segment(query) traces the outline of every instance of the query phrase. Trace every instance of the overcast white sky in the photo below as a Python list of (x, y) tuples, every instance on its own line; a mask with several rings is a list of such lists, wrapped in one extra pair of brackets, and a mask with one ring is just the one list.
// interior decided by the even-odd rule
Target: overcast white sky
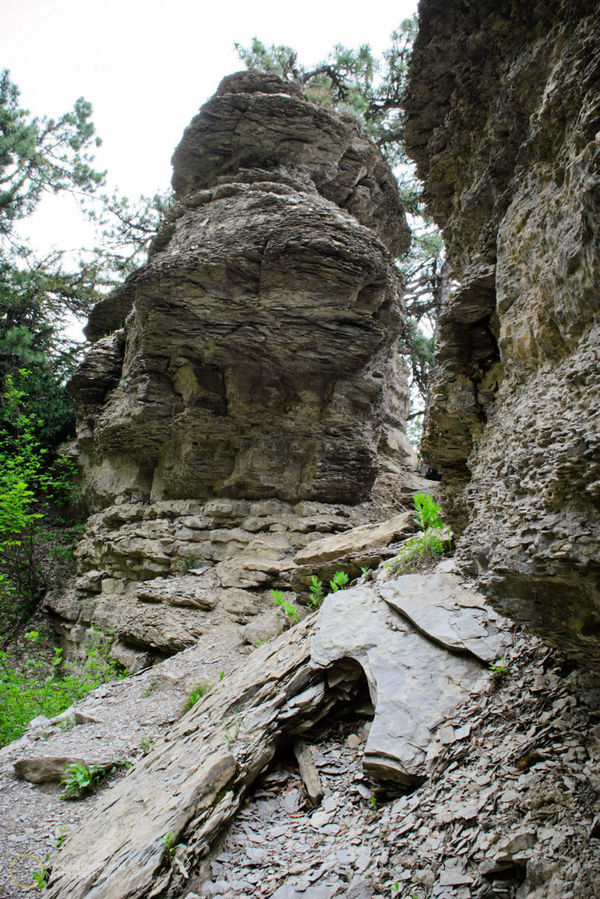
[[(14, 0), (2, 0), (0, 39), (0, 68), (8, 68), (20, 89), (22, 105), (34, 114), (58, 115), (70, 108), (77, 97), (83, 96), (93, 104), (96, 130), (104, 142), (97, 155), (98, 166), (108, 170), (111, 184), (130, 197), (166, 189), (170, 179), (170, 157), (187, 123), (215, 89), (223, 76), (243, 67), (233, 47), (234, 41), (248, 46), (254, 34), (266, 43), (286, 43), (298, 49), (300, 59), (309, 64), (323, 58), (336, 42), (352, 46), (369, 42), (377, 54), (387, 46), (390, 33), (416, 9), (416, 0), (360, 0), (302, 0), (293, 4), (271, 0), (210, 0)], [(33, 243), (44, 243), (50, 237), (59, 244), (76, 241), (77, 227), (68, 223), (70, 202), (47, 204), (29, 233)]]

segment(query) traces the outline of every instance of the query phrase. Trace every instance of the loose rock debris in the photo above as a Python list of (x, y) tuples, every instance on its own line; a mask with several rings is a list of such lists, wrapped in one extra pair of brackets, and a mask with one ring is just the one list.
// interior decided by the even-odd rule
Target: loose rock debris
[(430, 774), (426, 782), (410, 794), (385, 801), (360, 768), (369, 722), (342, 722), (315, 746), (313, 757), (326, 792), (319, 812), (303, 800), (301, 779), (291, 767), (273, 768), (262, 780), (197, 881), (192, 883), (196, 896), (224, 899), (242, 896), (273, 897), (280, 899), (326, 899), (341, 896), (369, 899), (397, 896), (401, 899), (596, 899), (600, 894), (600, 835), (595, 814), (600, 796), (600, 733), (597, 678), (577, 670), (571, 672), (562, 657), (530, 637), (520, 637), (507, 655), (507, 670), (500, 678), (490, 677), (489, 691), (460, 707), (429, 754)]

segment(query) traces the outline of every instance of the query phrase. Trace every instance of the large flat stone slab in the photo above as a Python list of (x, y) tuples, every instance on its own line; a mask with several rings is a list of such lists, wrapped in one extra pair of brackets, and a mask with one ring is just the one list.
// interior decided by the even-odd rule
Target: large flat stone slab
[(499, 659), (511, 641), (509, 622), (491, 608), (482, 595), (471, 584), (467, 584), (456, 574), (441, 572), (425, 575), (412, 574), (399, 577), (386, 584), (378, 585), (378, 594), (394, 609), (407, 619), (421, 632), (450, 650), (468, 652), (487, 665)]
[(351, 658), (360, 664), (366, 675), (376, 712), (365, 749), (364, 766), (366, 771), (378, 780), (393, 780), (409, 788), (425, 776), (427, 750), (437, 731), (446, 721), (452, 709), (480, 686), (484, 670), (475, 659), (448, 651), (426, 636), (398, 614), (371, 587), (358, 587), (329, 595), (323, 604), (312, 646), (312, 663), (326, 667), (341, 659)]
[[(112, 899), (186, 894), (184, 871), (190, 871), (204, 858), (237, 811), (256, 778), (271, 761), (279, 743), (305, 733), (316, 723), (325, 720), (337, 704), (352, 703), (360, 684), (356, 662), (364, 670), (376, 712), (364, 751), (364, 768), (372, 777), (408, 788), (427, 775), (427, 751), (456, 707), (472, 693), (486, 687), (489, 676), (483, 663), (463, 646), (467, 639), (480, 640), (481, 608), (464, 604), (459, 615), (464, 640), (449, 650), (440, 641), (441, 627), (431, 636), (394, 609), (377, 591), (385, 590), (386, 595), (428, 597), (437, 592), (440, 579), (435, 575), (416, 580), (410, 577), (339, 592), (327, 598), (321, 610), (251, 654), (238, 669), (232, 672), (175, 724), (168, 736), (100, 800), (85, 826), (68, 838), (53, 867), (49, 897)], [(165, 850), (165, 834), (172, 834), (172, 843), (184, 844), (177, 852), (178, 865), (172, 865)], [(448, 596), (452, 615), (458, 615), (453, 598)]]

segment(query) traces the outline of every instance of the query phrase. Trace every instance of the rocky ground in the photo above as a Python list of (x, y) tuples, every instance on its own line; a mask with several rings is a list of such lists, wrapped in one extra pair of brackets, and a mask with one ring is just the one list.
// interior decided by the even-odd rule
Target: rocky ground
[[(600, 733), (597, 678), (574, 667), (534, 638), (520, 634), (506, 656), (506, 669), (489, 674), (489, 686), (454, 711), (429, 751), (427, 779), (409, 795), (384, 795), (365, 776), (360, 765), (369, 727), (368, 707), (360, 702), (308, 737), (325, 795), (320, 805), (308, 803), (293, 755), (283, 748), (276, 756), (213, 854), (188, 876), (184, 896), (328, 899), (333, 896), (477, 899), (504, 897), (543, 899), (592, 899), (600, 894), (600, 827), (596, 819), (600, 787)], [(81, 712), (100, 720), (65, 729), (42, 722), (0, 753), (0, 783), (4, 833), (0, 879), (0, 898), (11, 899), (26, 892), (10, 878), (10, 862), (19, 854), (30, 853), (44, 862), (58, 837), (83, 822), (111, 786), (111, 780), (96, 795), (80, 802), (61, 802), (58, 784), (33, 785), (14, 777), (13, 762), (25, 757), (73, 755), (91, 760), (140, 759), (149, 743), (170, 732), (191, 689), (200, 682), (215, 683), (239, 661), (239, 649), (222, 640), (187, 651), (127, 680), (100, 687), (78, 706)], [(27, 856), (13, 865), (13, 872), (30, 889), (37, 860)]]
[(598, 683), (595, 677), (573, 669), (559, 656), (528, 636), (520, 636), (507, 660), (506, 672), (490, 675), (489, 693), (457, 710), (447, 726), (442, 744), (432, 753), (430, 778), (413, 793), (393, 799), (378, 795), (362, 774), (360, 762), (367, 721), (341, 722), (315, 745), (315, 760), (325, 788), (325, 798), (317, 810), (304, 801), (298, 771), (285, 763), (270, 770), (226, 837), (196, 893), (203, 897), (261, 896), (282, 899), (330, 899), (341, 895), (362, 899), (391, 896), (401, 899), (483, 899), (487, 897), (534, 897), (538, 899), (591, 899), (600, 895), (600, 829), (596, 817), (600, 795), (600, 727), (597, 722)]
[[(33, 784), (15, 777), (14, 762), (25, 759), (39, 760), (41, 768), (48, 757), (82, 758), (89, 763), (134, 761), (141, 758), (181, 715), (190, 693), (200, 684), (213, 685), (223, 672), (227, 675), (239, 662), (243, 648), (232, 632), (229, 637), (220, 630), (218, 639), (210, 635), (191, 650), (186, 650), (158, 665), (129, 678), (100, 686), (77, 705), (77, 711), (93, 719), (89, 723), (72, 726), (35, 718), (24, 736), (0, 751), (0, 818), (5, 836), (0, 846), (0, 899), (9, 899), (26, 893), (10, 876), (13, 861), (12, 874), (31, 890), (32, 873), (45, 864), (47, 853), (54, 854), (58, 842), (88, 816), (96, 801), (126, 770), (121, 767), (104, 785), (100, 793), (77, 801), (60, 801), (62, 787), (56, 782)], [(20, 854), (28, 855), (15, 861)]]

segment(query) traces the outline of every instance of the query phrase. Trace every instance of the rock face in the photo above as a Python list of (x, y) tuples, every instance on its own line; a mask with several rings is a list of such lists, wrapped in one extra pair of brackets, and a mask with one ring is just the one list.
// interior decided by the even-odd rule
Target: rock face
[(415, 486), (405, 464), (410, 452), (404, 433), (408, 401), (407, 377), (395, 340), (403, 319), (400, 279), (392, 257), (407, 247), (409, 234), (393, 176), (379, 152), (350, 116), (341, 117), (307, 101), (298, 90), (273, 76), (247, 72), (228, 77), (187, 128), (173, 158), (176, 203), (152, 246), (148, 262), (92, 311), (86, 332), (95, 342), (70, 384), (79, 420), (76, 453), (82, 469), (85, 500), (92, 514), (78, 552), (80, 578), (48, 602), (67, 641), (80, 643), (91, 625), (116, 633), (114, 655), (131, 669), (186, 647), (224, 614), (243, 627), (258, 613), (267, 636), (275, 630), (268, 588), (289, 586), (295, 553), (310, 540), (376, 519), (384, 506), (391, 513)]
[[(369, 528), (352, 526), (376, 513), (372, 506), (336, 506), (313, 503), (290, 505), (272, 500), (256, 502), (215, 498), (207, 502), (181, 501), (150, 503), (122, 503), (90, 516), (77, 551), (79, 574), (73, 582), (47, 599), (57, 632), (63, 637), (67, 654), (78, 655), (93, 629), (113, 634), (112, 656), (132, 672), (196, 644), (200, 637), (220, 634), (232, 645), (247, 646), (280, 633), (283, 617), (273, 604), (270, 589), (291, 589), (306, 603), (311, 572), (319, 574), (325, 581), (339, 568), (357, 577), (363, 564), (377, 564), (390, 544), (411, 526), (405, 514)], [(333, 558), (323, 562), (319, 547), (334, 532), (344, 531)], [(367, 552), (365, 545), (372, 533), (373, 547)]]
[(87, 332), (97, 342), (71, 383), (79, 419), (78, 448), (84, 469), (88, 500), (95, 509), (123, 498), (144, 500), (205, 499), (214, 496), (354, 503), (368, 498), (382, 458), (401, 443), (408, 390), (394, 342), (401, 324), (400, 281), (391, 255), (407, 248), (409, 235), (393, 177), (378, 150), (363, 136), (355, 122), (315, 106), (277, 78), (254, 73), (229, 76), (188, 127), (173, 157), (176, 202), (168, 221), (156, 237), (148, 263), (92, 312)]
[(450, 262), (460, 286), (447, 294), (439, 325), (437, 362), (423, 448), (424, 458), (444, 474), (445, 510), (456, 531), (465, 530), (458, 550), (501, 608), (580, 660), (596, 666), (600, 660), (599, 518), (600, 476), (598, 283), (600, 279), (599, 211), (600, 119), (598, 109), (600, 18), (597, 2), (527, 4), (423, 0), (408, 96), (407, 142), (425, 184), (430, 210), (444, 232)]

